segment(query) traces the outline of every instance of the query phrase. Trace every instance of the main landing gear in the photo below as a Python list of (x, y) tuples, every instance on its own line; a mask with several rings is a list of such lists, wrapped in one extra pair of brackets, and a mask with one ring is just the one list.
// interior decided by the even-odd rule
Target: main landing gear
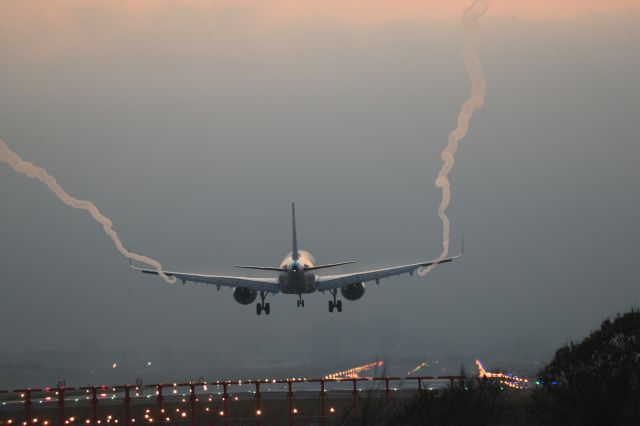
[(300, 293), (297, 295), (299, 296), (299, 300), (297, 302), (297, 307), (304, 307), (305, 305), (304, 300), (302, 298), (302, 294)]
[(338, 312), (342, 312), (342, 301), (340, 300), (336, 300), (337, 294), (337, 289), (330, 290), (330, 291), (333, 297), (333, 300), (328, 302), (329, 312), (334, 312), (334, 309), (338, 311)]
[(264, 311), (266, 315), (270, 315), (270, 303), (265, 303), (265, 300), (266, 296), (265, 292), (260, 292), (261, 302), (262, 303), (257, 303), (256, 307), (256, 311), (257, 315), (262, 315), (260, 314)]

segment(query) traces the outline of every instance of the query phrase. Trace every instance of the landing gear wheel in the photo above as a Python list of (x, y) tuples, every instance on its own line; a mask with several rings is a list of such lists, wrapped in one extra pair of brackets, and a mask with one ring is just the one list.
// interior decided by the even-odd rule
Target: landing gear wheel
[(267, 293), (261, 291), (260, 293), (261, 303), (257, 303), (256, 307), (256, 311), (257, 315), (261, 315), (262, 311), (264, 311), (266, 316), (270, 314), (270, 305), (269, 303), (265, 303), (265, 299), (267, 295)]
[(302, 301), (298, 300), (297, 302), (297, 306), (299, 309), (300, 306), (300, 302)]
[(332, 313), (334, 310), (334, 305), (333, 301), (329, 301), (328, 303), (329, 311), (330, 312)]
[(338, 300), (336, 304), (336, 309), (337, 307), (338, 312), (342, 312), (342, 301), (340, 300)]
[(301, 306), (304, 307), (305, 305), (305, 301), (303, 300), (301, 300)]

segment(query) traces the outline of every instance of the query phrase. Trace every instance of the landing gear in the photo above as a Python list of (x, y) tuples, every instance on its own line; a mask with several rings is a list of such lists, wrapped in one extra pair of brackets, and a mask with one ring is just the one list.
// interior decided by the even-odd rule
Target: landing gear
[(330, 291), (333, 297), (333, 300), (328, 302), (329, 312), (334, 312), (334, 309), (338, 311), (338, 312), (342, 312), (342, 301), (340, 300), (336, 300), (337, 296), (337, 289), (330, 290)]
[(329, 308), (329, 312), (333, 312), (335, 308), (338, 312), (342, 312), (342, 302), (343, 301), (339, 300), (336, 302), (330, 301), (328, 302)]
[(264, 310), (265, 315), (270, 315), (270, 303), (266, 303), (264, 304), (258, 303), (256, 306), (256, 311), (257, 315), (261, 315)]
[(298, 294), (299, 298), (299, 300), (297, 302), (297, 307), (304, 307), (305, 305), (304, 300), (302, 298), (302, 294)]
[(270, 303), (265, 303), (266, 294), (264, 292), (260, 292), (261, 302), (256, 304), (256, 311), (257, 315), (262, 315), (260, 314), (264, 311), (266, 315), (270, 315)]

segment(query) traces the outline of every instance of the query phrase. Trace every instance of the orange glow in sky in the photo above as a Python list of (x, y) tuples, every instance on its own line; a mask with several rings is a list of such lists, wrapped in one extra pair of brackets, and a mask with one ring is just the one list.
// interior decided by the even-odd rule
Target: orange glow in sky
[[(471, 4), (470, 0), (403, 0), (399, 1), (377, 0), (326, 0), (319, 2), (307, 2), (296, 0), (274, 0), (264, 2), (261, 9), (267, 13), (271, 12), (272, 16), (287, 19), (321, 17), (332, 18), (343, 21), (360, 24), (399, 20), (432, 19), (456, 19), (460, 17), (463, 10)], [(640, 0), (619, 0), (613, 1), (591, 0), (535, 0), (512, 0), (504, 1), (494, 0), (489, 8), (488, 16), (514, 16), (524, 19), (568, 19), (597, 14), (625, 12), (640, 9)], [(244, 1), (247, 5), (256, 2)]]
[[(273, 28), (286, 29), (290, 26), (300, 32), (308, 25), (317, 33), (325, 24), (329, 32), (332, 26), (360, 29), (390, 24), (416, 23), (428, 27), (428, 22), (445, 22), (458, 26), (463, 11), (471, 4), (471, 0), (267, 0), (61, 0), (53, 2), (42, 2), (35, 0), (5, 0), (0, 18), (0, 50), (5, 48), (14, 53), (34, 56), (53, 55), (63, 52), (92, 51), (106, 51), (128, 45), (123, 35), (139, 40), (146, 39), (159, 45), (176, 42), (187, 48), (205, 40), (209, 43), (227, 39), (228, 33), (233, 32), (242, 37), (260, 37), (274, 33)], [(557, 21), (586, 21), (607, 17), (623, 17), (640, 13), (640, 0), (535, 0), (494, 0), (483, 20), (488, 22), (492, 18)]]
[[(352, 24), (374, 24), (392, 21), (442, 19), (458, 19), (465, 8), (471, 4), (470, 0), (339, 0), (306, 1), (300, 0), (94, 0), (64, 0), (43, 3), (30, 0), (10, 0), (3, 3), (3, 20), (17, 17), (12, 11), (21, 15), (27, 12), (60, 20), (60, 16), (81, 14), (90, 9), (102, 10), (119, 16), (140, 17), (155, 13), (175, 13), (177, 19), (185, 18), (185, 12), (198, 12), (201, 16), (193, 15), (197, 19), (202, 19), (209, 15), (218, 13), (247, 15), (257, 20), (271, 22), (322, 19), (334, 20)], [(640, 10), (640, 0), (616, 0), (612, 1), (596, 0), (493, 0), (487, 16), (506, 16), (527, 19), (558, 20), (610, 14), (636, 12)]]

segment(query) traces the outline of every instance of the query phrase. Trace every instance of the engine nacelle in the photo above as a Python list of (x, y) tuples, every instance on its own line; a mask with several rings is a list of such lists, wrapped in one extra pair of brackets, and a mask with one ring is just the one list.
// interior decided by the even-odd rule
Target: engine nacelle
[(344, 298), (348, 300), (353, 301), (360, 299), (364, 295), (365, 287), (364, 283), (354, 283), (341, 288), (341, 293)]
[(242, 287), (236, 287), (233, 294), (235, 301), (243, 305), (247, 305), (252, 303), (256, 300), (257, 296), (257, 292), (253, 289)]

